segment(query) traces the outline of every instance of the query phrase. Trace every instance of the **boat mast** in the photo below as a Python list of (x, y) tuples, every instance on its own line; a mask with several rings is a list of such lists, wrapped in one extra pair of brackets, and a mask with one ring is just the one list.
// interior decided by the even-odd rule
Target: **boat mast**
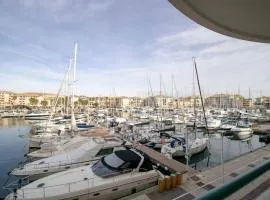
[(195, 68), (193, 68), (193, 107), (194, 115), (195, 119), (194, 124), (193, 130), (194, 129), (195, 138), (196, 138), (197, 124), (196, 125), (197, 118), (196, 107), (196, 103), (195, 88)]
[(69, 112), (70, 98), (70, 94), (71, 80), (71, 76), (72, 62), (72, 58), (70, 57), (69, 61), (69, 65), (67, 77), (67, 90), (66, 105), (66, 113), (68, 116)]
[(208, 126), (207, 121), (205, 113), (204, 103), (201, 90), (199, 79), (197, 68), (196, 63), (195, 57), (193, 57), (193, 61), (196, 74), (198, 86), (200, 95), (201, 102), (203, 111), (203, 113), (205, 121), (206, 129), (208, 135), (209, 137)]
[(73, 134), (74, 129), (75, 131), (77, 127), (76, 126), (76, 122), (74, 112), (74, 94), (75, 96), (74, 91), (75, 87), (74, 87), (76, 80), (76, 69), (77, 53), (77, 42), (75, 42), (74, 52), (73, 65), (73, 80), (71, 86), (72, 91), (71, 108), (71, 129)]

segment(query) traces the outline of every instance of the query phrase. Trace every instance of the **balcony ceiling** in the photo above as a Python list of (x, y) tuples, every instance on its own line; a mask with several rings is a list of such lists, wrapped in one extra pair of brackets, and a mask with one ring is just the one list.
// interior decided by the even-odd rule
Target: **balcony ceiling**
[(169, 0), (170, 3), (181, 12), (194, 21), (199, 24), (207, 28), (219, 33), (236, 38), (246, 40), (259, 42), (266, 43), (270, 43), (270, 0), (226, 0), (222, 1), (216, 0)]

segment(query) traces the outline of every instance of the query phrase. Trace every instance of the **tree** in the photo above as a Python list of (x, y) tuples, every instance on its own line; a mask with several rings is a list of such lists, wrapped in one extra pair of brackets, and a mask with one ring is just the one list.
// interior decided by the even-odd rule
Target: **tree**
[(37, 105), (38, 101), (39, 100), (33, 97), (32, 97), (29, 99), (30, 105), (34, 106)]
[(13, 107), (17, 98), (17, 96), (12, 96), (12, 105)]
[(79, 103), (79, 101), (75, 101), (74, 103), (74, 107), (78, 107)]
[(42, 100), (41, 103), (42, 106), (45, 107), (48, 105), (48, 101), (46, 100)]
[(96, 102), (93, 104), (94, 108), (96, 108), (100, 105)]
[(82, 106), (86, 106), (88, 104), (88, 100), (87, 99), (83, 99), (79, 98), (78, 100), (78, 104)]

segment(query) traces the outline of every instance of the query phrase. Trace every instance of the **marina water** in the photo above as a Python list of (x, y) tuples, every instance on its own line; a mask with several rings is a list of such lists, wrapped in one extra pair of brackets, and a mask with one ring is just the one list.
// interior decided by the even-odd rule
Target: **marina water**
[[(8, 172), (19, 165), (19, 163), (26, 161), (24, 155), (28, 152), (27, 137), (31, 126), (27, 124), (27, 122), (22, 119), (0, 119), (0, 198), (4, 198), (11, 191), (3, 189), (3, 185), (9, 182), (16, 181), (16, 178), (8, 175)], [(210, 140), (210, 147), (203, 152), (199, 154), (192, 156), (189, 162), (190, 165), (198, 170), (203, 170), (209, 167), (215, 166), (221, 163), (221, 144), (222, 138), (220, 133), (209, 134)], [(229, 160), (260, 147), (264, 146), (264, 143), (260, 143), (258, 135), (254, 135), (250, 138), (242, 141), (233, 139), (227, 136), (223, 136), (224, 152), (223, 150), (224, 161)], [(186, 159), (182, 158), (179, 159), (175, 158), (181, 162), (186, 163)], [(199, 137), (204, 133), (202, 132), (197, 135)]]

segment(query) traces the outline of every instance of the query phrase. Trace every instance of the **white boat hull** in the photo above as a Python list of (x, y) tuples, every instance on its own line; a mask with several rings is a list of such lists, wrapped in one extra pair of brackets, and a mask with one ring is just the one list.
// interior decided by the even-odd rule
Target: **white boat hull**
[[(83, 180), (76, 182), (71, 181), (71, 183), (69, 184), (58, 185), (53, 187), (40, 187), (30, 188), (24, 187), (17, 191), (17, 200), (26, 199), (37, 200), (42, 199), (46, 200), (65, 199), (72, 200), (76, 199), (81, 200), (113, 200), (121, 198), (132, 194), (156, 185), (158, 177), (156, 172), (154, 170), (145, 173), (141, 172), (133, 174), (124, 174), (114, 178), (117, 180), (110, 178), (102, 184), (99, 183), (94, 180), (90, 179)], [(35, 184), (39, 185), (40, 182), (45, 182), (50, 177), (45, 177), (45, 178), (38, 180)], [(14, 194), (10, 194), (4, 199), (9, 200), (14, 200)], [(71, 170), (76, 170), (78, 174), (83, 173), (79, 171), (83, 168), (77, 168)], [(50, 176), (60, 176), (55, 174)], [(70, 173), (68, 172), (59, 172), (62, 173)]]
[[(197, 146), (199, 147), (189, 149), (189, 152), (188, 152), (190, 156), (197, 154), (203, 151), (207, 148), (207, 143), (202, 144), (204, 145)], [(171, 156), (176, 157), (181, 157), (185, 156), (185, 152), (181, 151), (177, 151)]]
[(241, 139), (245, 139), (251, 137), (253, 132), (251, 128), (232, 128), (231, 131), (237, 138)]

